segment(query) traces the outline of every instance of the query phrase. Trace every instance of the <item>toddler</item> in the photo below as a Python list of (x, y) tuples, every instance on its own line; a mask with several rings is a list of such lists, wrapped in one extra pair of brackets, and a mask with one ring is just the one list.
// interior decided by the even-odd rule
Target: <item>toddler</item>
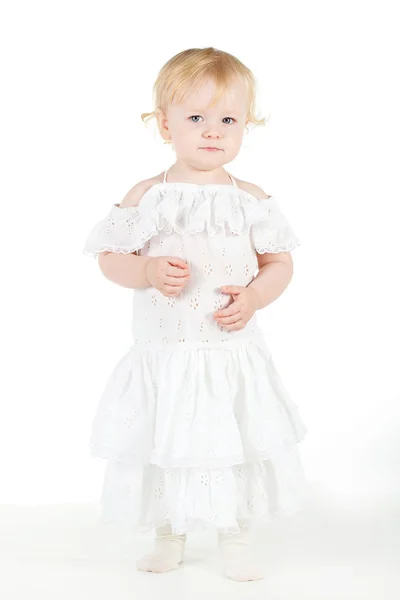
[(132, 345), (114, 367), (98, 405), (91, 436), (91, 454), (108, 459), (101, 501), (104, 520), (125, 522), (136, 531), (156, 531), (152, 550), (136, 562), (139, 570), (162, 573), (183, 565), (187, 532), (212, 528), (216, 533), (223, 574), (239, 582), (260, 579), (266, 575), (249, 542), (251, 528), (278, 516), (294, 515), (306, 504), (306, 482), (297, 447), (308, 431), (281, 380), (257, 322), (257, 313), (280, 296), (289, 284), (294, 269), (290, 252), (300, 243), (275, 199), (255, 184), (235, 178), (223, 168), (239, 154), (246, 126), (264, 124), (254, 113), (255, 81), (251, 71), (233, 55), (213, 48), (180, 51), (161, 68), (154, 86), (155, 111), (141, 115), (144, 121), (154, 116), (161, 138), (172, 147), (177, 159), (166, 171), (135, 184), (119, 204), (112, 204), (108, 214), (93, 227), (84, 247), (84, 254), (98, 258), (100, 270), (110, 281), (133, 290)]

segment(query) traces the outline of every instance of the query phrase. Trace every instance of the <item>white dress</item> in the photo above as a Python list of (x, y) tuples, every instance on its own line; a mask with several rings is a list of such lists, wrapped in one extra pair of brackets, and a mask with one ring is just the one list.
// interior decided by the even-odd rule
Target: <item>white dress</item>
[(132, 345), (115, 366), (100, 399), (93, 424), (90, 442), (91, 455), (107, 459), (101, 503), (101, 516), (105, 522), (123, 522), (136, 531), (146, 531), (170, 523), (174, 534), (213, 528), (225, 532), (237, 532), (240, 527), (269, 521), (272, 517), (293, 515), (307, 505), (307, 483), (297, 446), (304, 438), (307, 430), (275, 367), (254, 314), (242, 330), (227, 331), (212, 319), (214, 311), (231, 303), (231, 297), (219, 291), (222, 285), (248, 286), (258, 268), (256, 253), (291, 251), (300, 243), (273, 196), (261, 200), (238, 187), (231, 176), (232, 185), (167, 182), (164, 176), (164, 182), (156, 184), (145, 192), (138, 206), (122, 208), (114, 203), (106, 216), (93, 227), (83, 250), (85, 255), (95, 257), (104, 250), (126, 253), (137, 251), (143, 256), (174, 256), (187, 260), (192, 276), (179, 296), (167, 297), (153, 287), (133, 290)]

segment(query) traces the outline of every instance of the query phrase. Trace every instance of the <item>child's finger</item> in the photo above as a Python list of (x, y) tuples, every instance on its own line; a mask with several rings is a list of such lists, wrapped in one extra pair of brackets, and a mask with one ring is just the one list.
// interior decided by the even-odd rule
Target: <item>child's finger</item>
[(234, 303), (233, 303), (228, 307), (223, 309), (217, 310), (214, 314), (217, 318), (221, 318), (221, 319), (232, 316), (232, 315), (239, 314), (241, 309)]
[(235, 313), (234, 315), (226, 317), (221, 318), (217, 318), (217, 321), (225, 325), (230, 325), (240, 321), (240, 313)]

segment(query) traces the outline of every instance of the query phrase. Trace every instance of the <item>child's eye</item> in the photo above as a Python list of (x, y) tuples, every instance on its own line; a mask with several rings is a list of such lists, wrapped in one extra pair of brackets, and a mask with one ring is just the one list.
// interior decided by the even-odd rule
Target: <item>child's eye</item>
[[(200, 121), (193, 121), (194, 118), (200, 117), (200, 115), (193, 115), (189, 117), (192, 121), (192, 122), (196, 122), (196, 123)], [(231, 121), (235, 121), (236, 120), (231, 117), (226, 117), (222, 120), (227, 119), (231, 119)]]

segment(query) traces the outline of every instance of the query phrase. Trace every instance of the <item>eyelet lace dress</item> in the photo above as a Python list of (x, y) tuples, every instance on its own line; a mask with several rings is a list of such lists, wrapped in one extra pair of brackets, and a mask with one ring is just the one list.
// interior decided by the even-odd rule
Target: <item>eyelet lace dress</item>
[(256, 253), (292, 251), (300, 243), (274, 198), (259, 199), (239, 188), (231, 176), (232, 185), (167, 182), (164, 176), (164, 182), (156, 184), (145, 192), (138, 205), (123, 208), (114, 203), (107, 215), (92, 228), (82, 253), (95, 259), (100, 252), (137, 253), (143, 256), (178, 256), (189, 263), (191, 277), (179, 296), (167, 297), (153, 287), (133, 290), (132, 345), (114, 367), (99, 401), (92, 427), (90, 442), (91, 455), (107, 460), (101, 500), (101, 519), (106, 522), (123, 522), (134, 530), (143, 532), (170, 523), (174, 534), (209, 528), (236, 534), (240, 527), (271, 521), (272, 517), (293, 515), (307, 505), (307, 484), (297, 445), (305, 437), (307, 430), (278, 373), (254, 314), (242, 330), (226, 331), (213, 318), (214, 311), (229, 305), (233, 299), (219, 290), (224, 285), (248, 286), (258, 267)]

